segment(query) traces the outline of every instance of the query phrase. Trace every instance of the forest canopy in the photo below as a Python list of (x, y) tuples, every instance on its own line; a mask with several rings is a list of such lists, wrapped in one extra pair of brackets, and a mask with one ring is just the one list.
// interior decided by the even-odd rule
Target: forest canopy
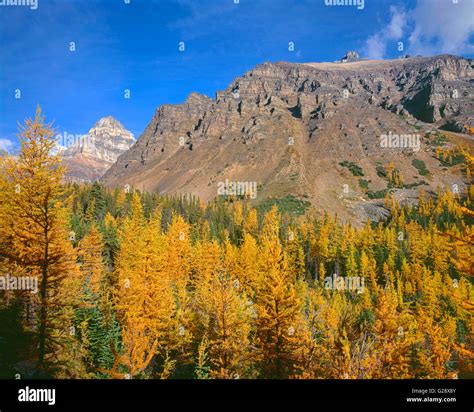
[[(0, 290), (0, 377), (117, 378), (153, 378), (238, 379), (251, 378), (348, 379), (437, 378), (469, 377), (472, 371), (473, 184), (460, 194), (441, 189), (435, 194), (421, 194), (418, 204), (400, 204), (388, 194), (384, 204), (390, 213), (386, 221), (368, 223), (358, 229), (331, 216), (291, 215), (274, 205), (270, 208), (255, 208), (248, 202), (229, 195), (206, 204), (193, 196), (166, 196), (136, 190), (128, 186), (109, 189), (100, 184), (65, 184), (60, 157), (54, 154), (54, 130), (44, 122), (39, 109), (34, 119), (27, 120), (21, 131), (21, 151), (18, 157), (0, 157), (0, 273), (1, 277), (37, 279), (37, 294), (29, 290)], [(464, 153), (466, 179), (472, 178), (472, 155)]]

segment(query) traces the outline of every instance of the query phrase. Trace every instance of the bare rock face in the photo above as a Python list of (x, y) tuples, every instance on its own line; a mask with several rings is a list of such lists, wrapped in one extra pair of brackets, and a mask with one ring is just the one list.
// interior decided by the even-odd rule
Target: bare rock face
[[(360, 60), (355, 54), (348, 55), (352, 60), (342, 63), (265, 63), (237, 78), (225, 90), (217, 92), (214, 99), (193, 92), (182, 105), (164, 105), (157, 109), (151, 122), (132, 148), (121, 155), (102, 179), (110, 187), (128, 184), (137, 188), (165, 193), (190, 193), (207, 200), (217, 196), (219, 185), (226, 180), (240, 182), (256, 182), (258, 186), (257, 203), (271, 197), (279, 198), (290, 194), (310, 201), (315, 209), (332, 211), (342, 217), (358, 221), (385, 213), (365, 203), (372, 201), (361, 188), (360, 179), (366, 180), (370, 190), (376, 192), (387, 188), (387, 183), (376, 171), (378, 165), (394, 162), (408, 184), (425, 181), (424, 190), (435, 190), (438, 185), (460, 180), (459, 171), (442, 172), (438, 161), (434, 160), (430, 145), (422, 143), (418, 149), (388, 149), (381, 146), (381, 136), (388, 133), (421, 135), (422, 140), (425, 131), (453, 125), (473, 125), (473, 62), (457, 56), (418, 57), (383, 61)], [(411, 163), (415, 158), (424, 162), (430, 171), (430, 177), (421, 177)], [(363, 176), (355, 176), (346, 168), (339, 165), (343, 161), (358, 165), (363, 171)], [(419, 189), (400, 194), (410, 200)]]
[(456, 116), (461, 118), (466, 122), (472, 123), (474, 112), (474, 107), (472, 93), (472, 82), (474, 67), (472, 61), (460, 58), (455, 58), (451, 56), (441, 56), (428, 59), (425, 63), (415, 66), (409, 71), (401, 72), (396, 85), (402, 87), (407, 94), (401, 99), (401, 103), (406, 110), (419, 120), (430, 123), (446, 122)]
[(87, 135), (82, 136), (76, 140), (65, 150), (61, 154), (63, 158), (63, 162), (66, 166), (66, 171), (65, 176), (67, 180), (89, 182), (99, 179), (118, 158), (121, 154), (127, 151), (135, 142), (134, 136), (130, 131), (126, 130), (120, 122), (111, 116), (100, 119), (90, 130)]

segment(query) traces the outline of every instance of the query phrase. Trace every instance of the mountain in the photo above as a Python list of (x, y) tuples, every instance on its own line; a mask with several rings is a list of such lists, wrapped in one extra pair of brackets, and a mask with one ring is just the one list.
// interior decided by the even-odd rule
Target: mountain
[(150, 123), (138, 140), (104, 175), (103, 182), (110, 187), (128, 184), (132, 187), (165, 193), (190, 193), (207, 200), (222, 194), (236, 194), (235, 186), (257, 188), (251, 194), (257, 204), (292, 197), (311, 204), (315, 211), (337, 213), (341, 218), (358, 222), (384, 217), (383, 197), (388, 190), (403, 201), (416, 201), (420, 188), (433, 192), (441, 185), (465, 187), (460, 165), (447, 165), (436, 158), (438, 145), (447, 151), (456, 143), (472, 144), (472, 137), (467, 134), (474, 122), (473, 93), (474, 89), (473, 60), (447, 55), (376, 61), (358, 59), (358, 55), (351, 52), (338, 63), (264, 63), (234, 80), (225, 90), (217, 92), (214, 99), (193, 92), (182, 105), (162, 105), (157, 109)]
[(67, 180), (89, 182), (99, 179), (115, 162), (121, 154), (128, 150), (135, 142), (134, 135), (129, 131), (117, 120), (110, 115), (99, 120), (89, 131), (87, 135), (82, 136), (65, 149), (61, 154), (63, 158), (63, 163), (67, 166), (66, 177)]

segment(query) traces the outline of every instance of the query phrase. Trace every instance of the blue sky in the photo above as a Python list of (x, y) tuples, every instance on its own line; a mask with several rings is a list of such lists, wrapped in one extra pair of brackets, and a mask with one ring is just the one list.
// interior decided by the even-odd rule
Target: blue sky
[[(445, 52), (473, 57), (474, 0), (461, 0), (455, 5), (452, 0), (409, 0), (405, 1), (365, 0), (363, 9), (356, 6), (329, 6), (324, 3), (332, 0), (241, 0), (236, 5), (233, 0), (130, 0), (130, 5), (123, 0), (38, 0), (38, 9), (25, 6), (0, 6), (0, 148), (14, 149), (17, 145), (17, 122), (33, 115), (37, 103), (41, 104), (47, 120), (54, 120), (59, 133), (84, 134), (101, 117), (113, 115), (138, 137), (150, 120), (156, 108), (163, 103), (182, 103), (193, 90), (214, 97), (215, 91), (225, 88), (233, 79), (258, 64), (268, 61), (313, 62), (338, 60), (349, 50), (356, 50), (363, 56), (374, 58), (395, 58), (405, 53), (429, 55)], [(404, 52), (397, 50), (399, 40), (404, 42)], [(185, 42), (185, 52), (179, 51), (179, 42)], [(125, 89), (130, 90), (130, 99), (123, 98)], [(21, 90), (21, 99), (15, 98), (15, 90)], [(75, 42), (76, 51), (70, 51), (70, 42)], [(289, 51), (288, 42), (294, 42), (294, 51)]]

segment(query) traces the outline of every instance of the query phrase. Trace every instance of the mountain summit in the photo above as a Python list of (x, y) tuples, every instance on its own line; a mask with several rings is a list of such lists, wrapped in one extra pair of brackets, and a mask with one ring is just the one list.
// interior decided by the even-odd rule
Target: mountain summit
[(442, 55), (379, 61), (359, 60), (335, 63), (265, 63), (237, 78), (225, 90), (217, 92), (214, 99), (193, 92), (181, 105), (163, 105), (157, 109), (151, 122), (137, 141), (104, 175), (103, 180), (109, 187), (128, 184), (137, 188), (166, 193), (191, 193), (205, 200), (224, 194), (233, 193), (233, 182), (259, 189), (251, 195), (256, 203), (293, 196), (311, 204), (316, 210), (333, 212), (344, 218), (361, 222), (369, 218), (376, 219), (384, 215), (383, 197), (389, 192), (403, 200), (416, 200), (420, 189), (434, 191), (441, 185), (457, 185), (461, 191), (465, 184), (459, 166), (442, 164), (435, 148), (450, 149), (450, 135), (472, 145), (472, 137), (466, 133), (474, 123), (473, 95), (474, 91), (473, 61), (461, 57)]
[(123, 126), (118, 120), (111, 116), (107, 116), (96, 122), (86, 135), (80, 136), (72, 142), (62, 154), (64, 162), (67, 167), (66, 178), (70, 180), (89, 182), (99, 179), (112, 164), (117, 160), (119, 156), (130, 148), (135, 142), (134, 135)]
[(132, 133), (125, 129), (121, 122), (116, 119), (112, 116), (108, 116), (103, 118), (102, 118), (90, 129), (89, 134), (97, 135), (101, 136), (107, 134), (111, 136), (121, 136), (125, 140), (133, 141), (134, 137)]

